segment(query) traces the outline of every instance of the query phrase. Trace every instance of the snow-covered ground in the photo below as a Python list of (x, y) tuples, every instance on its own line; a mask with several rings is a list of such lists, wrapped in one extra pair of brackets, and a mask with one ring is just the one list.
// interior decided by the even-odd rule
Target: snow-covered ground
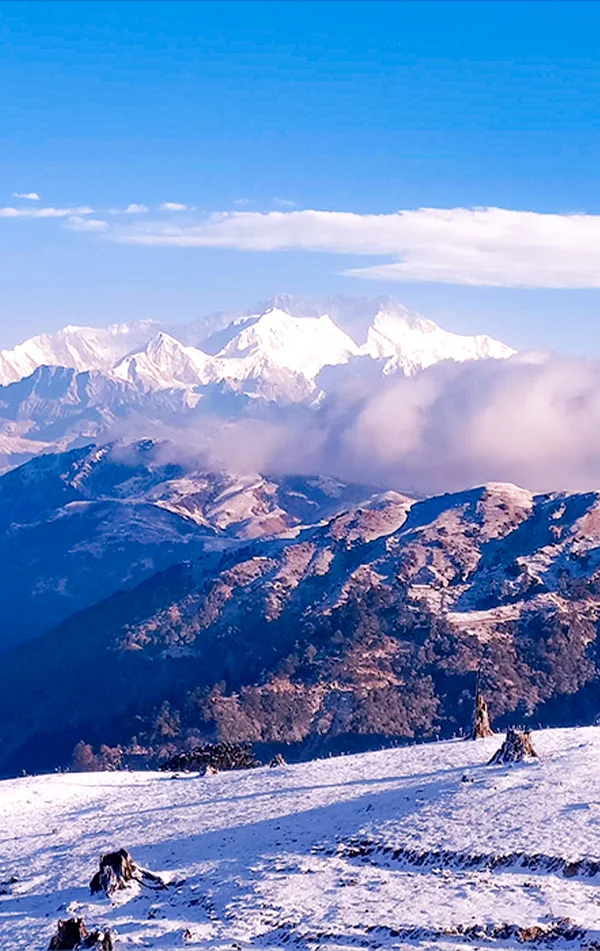
[[(177, 948), (197, 946), (213, 949), (300, 947), (304, 949), (366, 947), (457, 948), (536, 946), (526, 935), (493, 936), (492, 927), (505, 923), (526, 928), (569, 916), (582, 930), (571, 942), (559, 937), (552, 947), (592, 947), (600, 938), (600, 875), (592, 862), (600, 859), (600, 727), (539, 732), (533, 737), (541, 762), (509, 767), (485, 766), (502, 739), (449, 742), (206, 777), (150, 773), (78, 774), (26, 778), (0, 782), (0, 883), (17, 877), (0, 898), (0, 949), (45, 949), (60, 917), (83, 916), (88, 926), (111, 926), (116, 948)], [(102, 852), (126, 846), (140, 864), (163, 873), (174, 883), (166, 890), (123, 893), (117, 902), (89, 897), (88, 885)], [(464, 936), (459, 929), (475, 925), (479, 932)]]

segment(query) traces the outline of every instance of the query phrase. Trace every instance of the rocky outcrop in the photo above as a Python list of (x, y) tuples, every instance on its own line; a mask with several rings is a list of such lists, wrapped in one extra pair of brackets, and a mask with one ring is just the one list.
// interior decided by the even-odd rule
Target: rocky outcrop
[(259, 764), (249, 744), (221, 743), (219, 744), (208, 744), (193, 750), (184, 752), (171, 757), (161, 765), (161, 769), (176, 772), (190, 772), (213, 773), (221, 771), (246, 769), (257, 767)]

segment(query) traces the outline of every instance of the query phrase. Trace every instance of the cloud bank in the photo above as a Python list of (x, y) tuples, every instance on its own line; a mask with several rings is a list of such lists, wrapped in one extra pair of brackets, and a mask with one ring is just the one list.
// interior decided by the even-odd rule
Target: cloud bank
[[(200, 453), (206, 465), (253, 472), (323, 474), (415, 494), (427, 495), (459, 490), (489, 482), (512, 482), (539, 492), (564, 490), (585, 491), (600, 487), (600, 361), (570, 360), (547, 356), (518, 355), (509, 359), (462, 363), (442, 362), (410, 378), (357, 379), (340, 367), (326, 369), (329, 394), (316, 410), (295, 406), (286, 413), (276, 407), (270, 415), (263, 405), (257, 416), (248, 418), (246, 409), (237, 420), (212, 416), (199, 406), (198, 413), (176, 440), (177, 452), (187, 457)], [(172, 427), (161, 432), (153, 430), (151, 434), (174, 439)]]
[(600, 362), (550, 357), (539, 359), (518, 355), (508, 360), (438, 364), (413, 378), (388, 381), (370, 393), (338, 430), (334, 425), (326, 442), (341, 468), (357, 477), (367, 467), (377, 481), (428, 493), (454, 490), (491, 481), (511, 481), (537, 491), (565, 489), (584, 490), (600, 487)]

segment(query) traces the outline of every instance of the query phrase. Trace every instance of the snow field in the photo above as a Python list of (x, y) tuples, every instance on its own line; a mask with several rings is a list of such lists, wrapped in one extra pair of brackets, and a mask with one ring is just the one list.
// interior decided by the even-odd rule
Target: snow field
[[(600, 727), (538, 732), (533, 739), (541, 761), (509, 768), (484, 766), (502, 740), (454, 741), (207, 777), (156, 773), (70, 774), (17, 779), (0, 782), (0, 883), (18, 878), (0, 891), (0, 949), (45, 949), (60, 917), (83, 916), (89, 927), (111, 927), (116, 949), (197, 947), (227, 949), (290, 947), (343, 949), (353, 947), (427, 948), (524, 947), (517, 937), (491, 938), (491, 928), (504, 923), (528, 927), (567, 917), (582, 929), (579, 938), (554, 942), (553, 947), (590, 947), (600, 939), (600, 878), (573, 867), (552, 870), (549, 858), (600, 860)], [(172, 883), (166, 891), (131, 890), (115, 900), (89, 898), (88, 884), (103, 852), (125, 846), (141, 865), (164, 874)], [(480, 928), (480, 937), (448, 933), (475, 925)], [(524, 859), (497, 862), (509, 853), (520, 853)]]

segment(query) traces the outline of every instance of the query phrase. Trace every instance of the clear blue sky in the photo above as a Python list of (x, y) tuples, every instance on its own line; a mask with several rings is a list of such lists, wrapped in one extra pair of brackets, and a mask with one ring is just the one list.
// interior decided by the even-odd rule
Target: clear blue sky
[[(165, 201), (194, 206), (176, 219), (191, 227), (212, 212), (312, 209), (370, 215), (420, 208), (494, 207), (544, 213), (600, 215), (600, 5), (596, 3), (376, 2), (144, 2), (5, 3), (0, 4), (0, 207), (94, 208), (94, 220), (143, 226), (144, 214), (112, 218), (110, 212), (138, 202), (168, 225), (169, 214), (153, 211)], [(600, 289), (493, 287), (423, 281), (362, 280), (340, 272), (374, 263), (360, 254), (291, 249), (258, 251), (228, 247), (149, 246), (123, 242), (66, 218), (0, 217), (0, 344), (9, 345), (31, 333), (71, 323), (103, 323), (147, 317), (185, 321), (214, 308), (243, 307), (283, 290), (305, 295), (388, 293), (459, 332), (486, 331), (518, 347), (549, 347), (571, 352), (600, 354)], [(40, 201), (12, 198), (14, 193), (38, 192)]]

